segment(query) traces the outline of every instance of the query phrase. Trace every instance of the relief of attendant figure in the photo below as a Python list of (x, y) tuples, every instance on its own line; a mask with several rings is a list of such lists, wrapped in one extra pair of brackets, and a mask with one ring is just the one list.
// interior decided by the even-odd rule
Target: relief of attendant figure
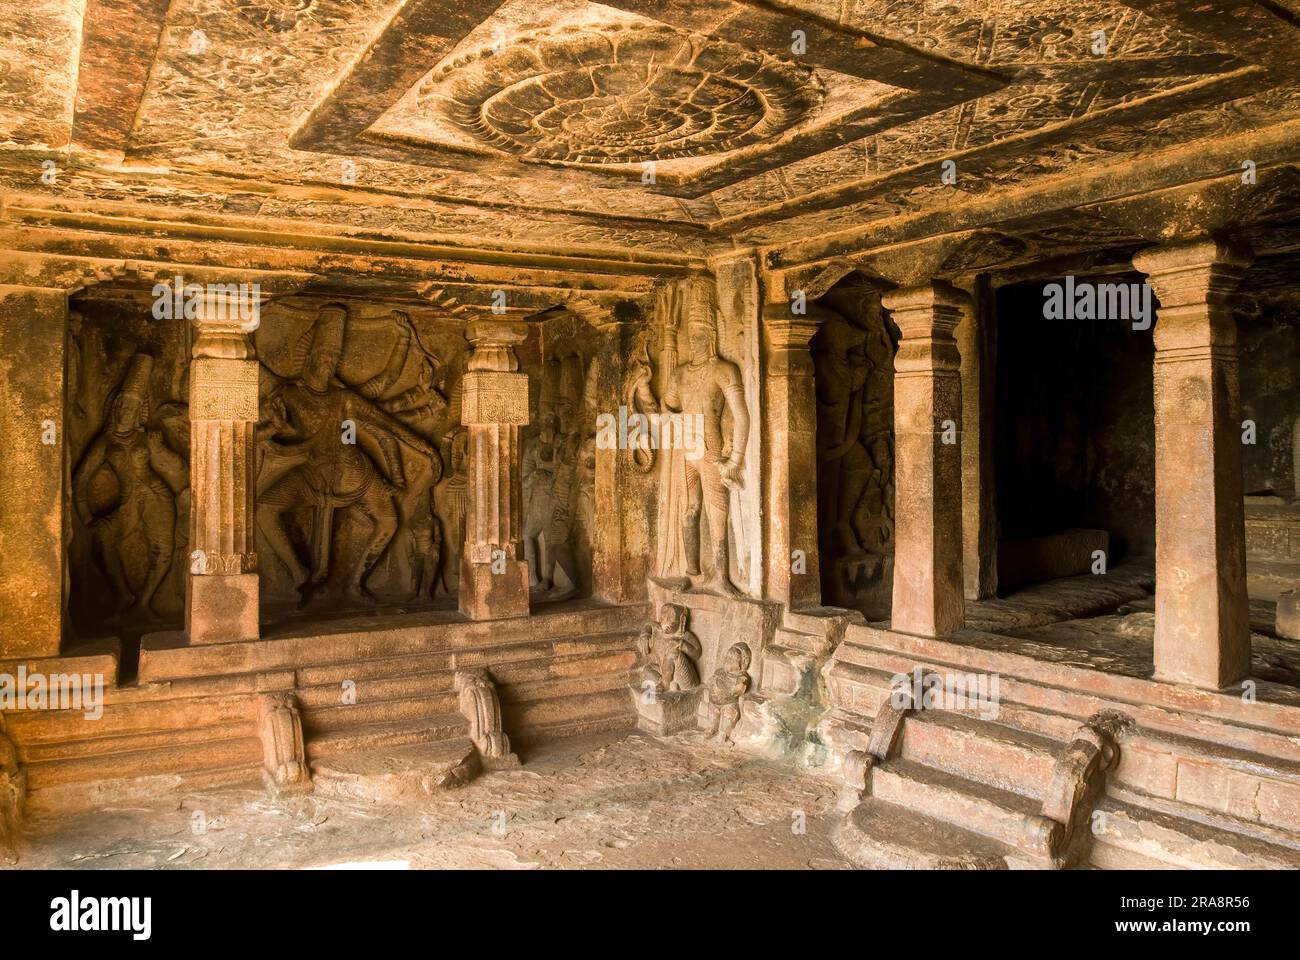
[[(115, 615), (119, 617), (133, 610), (152, 614), (152, 601), (171, 568), (176, 518), (175, 496), (187, 487), (186, 461), (167, 447), (161, 432), (145, 428), (149, 417), (149, 385), (154, 358), (141, 352), (133, 356), (117, 395), (110, 404), (107, 424), (92, 442), (73, 472), (73, 502), (79, 518), (90, 534), (93, 551), (115, 595)], [(133, 547), (130, 542), (138, 534), (145, 546), (146, 568), (142, 584), (133, 587), (128, 574)]]

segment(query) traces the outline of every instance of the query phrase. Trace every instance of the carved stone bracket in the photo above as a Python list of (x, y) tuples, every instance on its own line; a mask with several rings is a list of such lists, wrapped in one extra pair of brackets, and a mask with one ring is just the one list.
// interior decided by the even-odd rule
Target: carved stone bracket
[(1104, 791), (1106, 774), (1117, 765), (1119, 758), (1119, 739), (1134, 722), (1129, 716), (1113, 711), (1103, 711), (1093, 716), (1077, 730), (1065, 752), (1057, 760), (1042, 804), (1042, 815), (1061, 825), (1061, 831), (1053, 831), (1051, 852), (1054, 858), (1063, 859), (1068, 857), (1077, 837), (1087, 829), (1093, 807)]
[(459, 707), (469, 724), (469, 736), (478, 752), (481, 763), (486, 769), (519, 766), (518, 756), (511, 751), (509, 739), (503, 729), (500, 702), (496, 687), (487, 670), (457, 671), (454, 678), (454, 685), (459, 695)]
[(295, 694), (287, 692), (262, 694), (257, 700), (257, 718), (258, 734), (263, 746), (264, 779), (274, 795), (310, 792), (312, 788), (311, 776), (306, 760), (301, 713)]

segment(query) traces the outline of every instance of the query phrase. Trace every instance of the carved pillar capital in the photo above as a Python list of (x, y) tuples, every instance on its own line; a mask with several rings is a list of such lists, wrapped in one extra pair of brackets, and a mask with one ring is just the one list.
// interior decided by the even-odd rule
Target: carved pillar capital
[(527, 337), (527, 326), (519, 321), (486, 318), (470, 321), (466, 326), (465, 337), (472, 344), (473, 351), (468, 363), (468, 369), (475, 371), (516, 371), (520, 368), (513, 348)]
[(260, 323), (261, 295), (254, 285), (231, 283), (199, 285), (195, 293), (193, 324), (197, 333), (192, 352), (195, 358), (210, 358), (242, 360), (254, 356), (250, 337)]
[(764, 312), (763, 328), (770, 359), (770, 369), (773, 374), (793, 376), (800, 375), (812, 376), (812, 367), (809, 345), (818, 328), (817, 314), (819, 308), (811, 307), (806, 315), (792, 315), (788, 304), (768, 305)]
[(1234, 295), (1252, 260), (1249, 250), (1241, 245), (1217, 239), (1207, 239), (1185, 243), (1159, 246), (1139, 252), (1133, 258), (1134, 267), (1145, 274), (1160, 301), (1159, 318), (1154, 334), (1157, 351), (1182, 351), (1201, 348), (1227, 348), (1236, 351), (1236, 325), (1232, 313)]

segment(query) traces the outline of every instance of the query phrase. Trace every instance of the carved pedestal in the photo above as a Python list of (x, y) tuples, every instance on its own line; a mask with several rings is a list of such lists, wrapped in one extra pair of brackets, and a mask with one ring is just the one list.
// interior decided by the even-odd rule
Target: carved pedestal
[(255, 541), (254, 431), (258, 416), (259, 367), (240, 321), (237, 306), (211, 296), (205, 302), (197, 326), (190, 382), (191, 449), (190, 456), (192, 499), (190, 535), (190, 571), (187, 581), (186, 628), (191, 644), (258, 639), (259, 633), (259, 587)]
[(933, 636), (961, 628), (963, 621), (963, 565), (960, 360), (953, 336), (965, 295), (939, 281), (893, 292), (882, 298), (901, 334), (895, 365), (896, 518), (892, 613), (892, 627), (898, 631)]
[(1154, 396), (1156, 452), (1156, 616), (1154, 646), (1155, 676), (1161, 679), (1216, 689), (1243, 679), (1250, 673), (1250, 642), (1245, 563), (1244, 518), (1236, 325), (1231, 308), (1232, 296), (1250, 261), (1247, 253), (1210, 240), (1150, 249), (1134, 257), (1134, 265), (1148, 276), (1160, 303), (1155, 330)]
[(474, 621), (526, 615), (529, 611), (528, 570), (523, 554), (521, 531), (522, 491), (519, 428), (528, 423), (528, 375), (519, 371), (513, 346), (525, 339), (526, 329), (517, 322), (478, 319), (467, 325), (466, 336), (474, 347), (464, 379), (462, 422), (469, 430), (467, 489), (466, 541), (461, 561), (459, 610)]

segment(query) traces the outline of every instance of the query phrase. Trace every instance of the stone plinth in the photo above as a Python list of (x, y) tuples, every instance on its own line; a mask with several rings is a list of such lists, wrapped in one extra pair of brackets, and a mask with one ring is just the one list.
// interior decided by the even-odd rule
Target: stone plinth
[(960, 359), (953, 334), (966, 298), (960, 291), (938, 281), (889, 293), (881, 301), (902, 333), (895, 361), (895, 491), (896, 515), (892, 621), (895, 630), (933, 636), (961, 628), (963, 621), (963, 557), (961, 431), (962, 425)]
[(1156, 678), (1216, 689), (1243, 679), (1251, 672), (1245, 561), (1240, 418), (1236, 325), (1231, 306), (1233, 294), (1250, 261), (1248, 254), (1217, 241), (1209, 240), (1154, 248), (1134, 256), (1134, 265), (1147, 275), (1160, 302), (1156, 324), (1154, 376), (1156, 500), (1156, 616), (1154, 656)]
[(256, 325), (240, 319), (239, 305), (231, 299), (207, 298), (197, 319), (190, 384), (190, 465), (192, 496), (190, 532), (190, 566), (186, 592), (186, 627), (190, 644), (247, 641), (259, 637), (259, 585), (255, 539), (255, 505), (254, 432), (258, 417), (259, 369), (248, 336)]
[(467, 324), (466, 337), (474, 347), (465, 376), (461, 418), (469, 433), (467, 487), (466, 541), (461, 561), (458, 609), (470, 619), (483, 620), (526, 615), (529, 611), (528, 570), (522, 551), (522, 483), (519, 428), (529, 422), (527, 374), (520, 372), (513, 347), (524, 339), (527, 331), (521, 323), (495, 320), (477, 320)]

